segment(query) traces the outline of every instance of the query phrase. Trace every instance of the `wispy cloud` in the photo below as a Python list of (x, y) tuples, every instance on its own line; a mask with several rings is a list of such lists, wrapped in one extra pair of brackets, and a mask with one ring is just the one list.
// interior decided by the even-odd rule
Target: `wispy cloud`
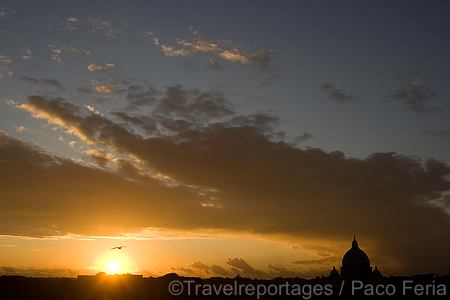
[(356, 97), (352, 95), (345, 94), (343, 90), (335, 88), (336, 87), (330, 84), (323, 84), (321, 87), (323, 91), (327, 93), (328, 95), (328, 99), (337, 103), (341, 104), (354, 100), (356, 100)]
[(108, 94), (115, 94), (124, 92), (125, 91), (121, 88), (116, 87), (113, 85), (105, 85), (101, 83), (98, 81), (93, 80), (92, 82), (92, 86), (93, 84), (95, 90), (99, 93)]
[(436, 99), (437, 99), (437, 92), (429, 87), (428, 82), (434, 79), (433, 78), (426, 76), (421, 75), (416, 72), (411, 72), (407, 73), (403, 73), (395, 77), (399, 80), (403, 82), (402, 88), (393, 94), (387, 96), (389, 97), (387, 98), (399, 101), (404, 104), (407, 109), (420, 113), (427, 113), (435, 111), (437, 108), (429, 105), (429, 103)]
[(111, 29), (112, 23), (105, 21), (100, 20), (102, 19), (96, 18), (89, 18), (88, 21), (91, 26), (91, 30), (95, 32), (101, 32), (107, 36), (113, 38), (114, 38), (118, 31), (117, 29)]
[(80, 24), (80, 22), (77, 18), (73, 17), (68, 17), (70, 18), (66, 18), (62, 23), (63, 24), (65, 29), (73, 30), (77, 30), (77, 29), (76, 25)]
[(31, 56), (32, 52), (28, 47), (23, 47), (23, 49), (26, 53), (26, 55), (24, 55), (21, 57), (25, 60), (31, 60)]
[(11, 63), (11, 61), (8, 56), (5, 55), (0, 53), (0, 61), (7, 64)]
[(56, 79), (39, 79), (27, 76), (18, 76), (17, 78), (21, 80), (27, 81), (35, 84), (44, 85), (49, 85), (60, 88), (64, 88), (64, 85)]
[(110, 69), (115, 67), (115, 65), (110, 63), (96, 64), (92, 63), (87, 66), (87, 69), (92, 72), (103, 71)]
[(60, 56), (63, 52), (75, 58), (78, 58), (90, 55), (90, 51), (85, 49), (72, 47), (72, 46), (65, 45), (59, 46), (52, 45), (48, 45), (52, 52), (51, 58), (56, 61), (61, 65), (65, 65), (64, 64)]
[(16, 12), (16, 11), (0, 6), (0, 21), (5, 20), (9, 14), (10, 15), (17, 13)]
[[(252, 53), (247, 50), (240, 51), (237, 47), (230, 46), (230, 42), (222, 41), (216, 43), (211, 41), (206, 40), (196, 31), (192, 31), (192, 37), (188, 39), (177, 40), (178, 47), (161, 44), (160, 39), (152, 33), (146, 35), (153, 39), (155, 45), (160, 46), (166, 56), (181, 56), (189, 59), (193, 59), (197, 53), (211, 53), (218, 57), (229, 61), (238, 62), (242, 64), (254, 65), (258, 66), (262, 69), (268, 69), (271, 55), (274, 51), (272, 50), (261, 50), (256, 53)], [(216, 60), (210, 60), (212, 68), (217, 68), (220, 66)]]

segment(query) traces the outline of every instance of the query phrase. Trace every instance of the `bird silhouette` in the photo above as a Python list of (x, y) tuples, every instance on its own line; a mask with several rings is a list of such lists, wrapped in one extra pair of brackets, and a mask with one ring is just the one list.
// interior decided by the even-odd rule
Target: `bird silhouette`
[(123, 246), (117, 246), (110, 249), (110, 250), (119, 249), (120, 251), (123, 247), (127, 247), (125, 246), (121, 245)]

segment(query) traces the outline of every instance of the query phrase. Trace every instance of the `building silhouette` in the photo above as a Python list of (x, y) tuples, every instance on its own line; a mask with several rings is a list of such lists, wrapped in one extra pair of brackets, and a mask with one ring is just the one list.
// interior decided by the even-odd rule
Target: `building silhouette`
[(355, 235), (352, 243), (352, 247), (345, 253), (342, 260), (341, 275), (342, 279), (367, 279), (371, 277), (372, 273), (372, 268), (370, 265), (370, 261), (366, 253), (361, 249), (359, 247)]

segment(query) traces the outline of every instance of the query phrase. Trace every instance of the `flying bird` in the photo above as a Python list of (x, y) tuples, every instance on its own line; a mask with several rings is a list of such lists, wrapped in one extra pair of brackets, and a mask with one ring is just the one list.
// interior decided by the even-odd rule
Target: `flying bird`
[(119, 249), (120, 251), (123, 247), (127, 247), (125, 246), (121, 245), (123, 246), (117, 246), (110, 249), (110, 250)]

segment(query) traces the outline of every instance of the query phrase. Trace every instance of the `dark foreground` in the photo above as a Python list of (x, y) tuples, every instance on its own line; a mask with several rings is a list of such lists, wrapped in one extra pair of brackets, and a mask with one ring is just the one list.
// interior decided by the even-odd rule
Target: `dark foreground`
[(344, 280), (337, 278), (325, 277), (307, 280), (299, 278), (278, 278), (270, 280), (261, 280), (238, 277), (234, 278), (220, 278), (216, 277), (207, 279), (183, 277), (174, 274), (170, 274), (156, 278), (145, 278), (135, 275), (125, 275), (107, 276), (101, 273), (95, 276), (80, 276), (76, 278), (31, 278), (20, 276), (0, 276), (0, 299), (10, 300), (23, 299), (37, 300), (42, 299), (82, 299), (86, 300), (95, 299), (125, 299), (129, 300), (140, 299), (275, 299), (422, 299), (449, 299), (450, 276), (419, 275), (408, 277), (372, 278), (368, 280)]

